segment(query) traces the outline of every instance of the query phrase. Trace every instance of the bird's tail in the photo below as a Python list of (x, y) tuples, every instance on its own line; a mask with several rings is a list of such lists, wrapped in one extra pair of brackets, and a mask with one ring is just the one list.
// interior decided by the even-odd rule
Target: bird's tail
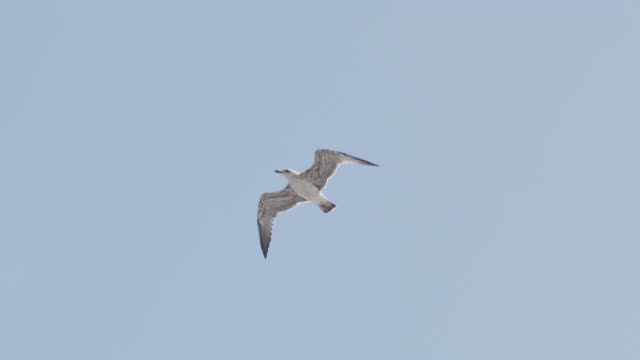
[(336, 206), (335, 204), (327, 200), (326, 200), (319, 204), (318, 204), (324, 213), (327, 213), (334, 209)]

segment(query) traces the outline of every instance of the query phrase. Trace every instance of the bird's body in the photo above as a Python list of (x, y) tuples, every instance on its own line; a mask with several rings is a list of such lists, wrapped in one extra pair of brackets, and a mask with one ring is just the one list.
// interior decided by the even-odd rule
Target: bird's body
[(258, 223), (261, 245), (265, 259), (271, 239), (272, 228), (275, 218), (279, 213), (290, 209), (303, 202), (311, 201), (327, 213), (334, 209), (335, 205), (326, 198), (322, 192), (328, 181), (342, 163), (353, 163), (374, 166), (379, 166), (363, 159), (340, 152), (329, 150), (316, 150), (314, 165), (302, 174), (290, 169), (275, 170), (287, 178), (288, 184), (284, 189), (278, 192), (266, 193), (261, 196), (258, 211)]
[(313, 183), (300, 174), (293, 170), (287, 169), (287, 172), (282, 172), (287, 178), (289, 187), (299, 196), (306, 201), (312, 202), (320, 207), (323, 211), (328, 212), (332, 210), (335, 206), (324, 195), (321, 190), (316, 187)]

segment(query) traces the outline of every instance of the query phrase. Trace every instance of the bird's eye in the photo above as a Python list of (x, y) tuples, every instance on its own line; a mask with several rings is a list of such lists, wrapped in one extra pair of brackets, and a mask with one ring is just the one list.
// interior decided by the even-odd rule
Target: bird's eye
[(285, 173), (288, 173), (290, 171), (288, 170), (284, 170)]

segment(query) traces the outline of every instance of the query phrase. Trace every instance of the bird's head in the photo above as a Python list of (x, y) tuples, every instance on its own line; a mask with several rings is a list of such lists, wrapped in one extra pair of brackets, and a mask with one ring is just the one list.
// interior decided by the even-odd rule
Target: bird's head
[(281, 174), (287, 178), (289, 178), (294, 175), (298, 175), (299, 174), (295, 171), (290, 169), (284, 169), (282, 170), (275, 170), (275, 172)]

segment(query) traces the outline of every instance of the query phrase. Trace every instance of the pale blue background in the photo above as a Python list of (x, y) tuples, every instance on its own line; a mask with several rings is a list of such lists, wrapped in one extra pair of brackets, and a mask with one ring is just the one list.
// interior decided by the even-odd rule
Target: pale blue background
[[(7, 1), (0, 7), (0, 359), (640, 359), (640, 20), (640, 5), (635, 1), (516, 2), (292, 1)], [(309, 204), (279, 217), (268, 261), (261, 256), (255, 219), (259, 194), (283, 188), (284, 179), (272, 170), (287, 167), (303, 170), (310, 165), (316, 148), (338, 149), (380, 164), (380, 168), (343, 166), (325, 192), (338, 208), (327, 216)]]

